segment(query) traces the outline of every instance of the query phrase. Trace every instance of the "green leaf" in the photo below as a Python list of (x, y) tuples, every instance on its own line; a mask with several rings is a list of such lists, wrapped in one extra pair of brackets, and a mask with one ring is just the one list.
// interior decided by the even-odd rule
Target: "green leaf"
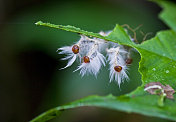
[(115, 42), (120, 44), (129, 46), (134, 47), (135, 44), (133, 43), (128, 35), (125, 31), (121, 26), (117, 24), (115, 28), (113, 30), (105, 39), (106, 40)]
[(150, 82), (160, 82), (163, 84), (168, 84), (174, 88), (176, 88), (175, 79), (176, 81), (176, 54), (174, 50), (176, 50), (176, 33), (173, 31), (169, 30), (167, 31), (163, 31), (158, 33), (156, 37), (143, 43), (142, 44), (137, 46), (138, 49), (141, 54), (141, 59), (139, 71), (141, 72), (142, 76), (142, 81), (144, 81), (144, 84)]
[(162, 117), (163, 118), (168, 118), (174, 120), (176, 120), (175, 112), (176, 110), (175, 102), (168, 100), (166, 100), (167, 104), (163, 107), (162, 108), (157, 106), (157, 101), (158, 103), (159, 96), (153, 95), (148, 95), (130, 96), (125, 96), (115, 97), (111, 95), (103, 97), (99, 96), (90, 96), (71, 103), (61, 106), (54, 108), (44, 113), (32, 120), (30, 121), (33, 122), (41, 122), (49, 120), (52, 118), (56, 117), (58, 114), (59, 113), (64, 110), (69, 109), (85, 106), (89, 106), (100, 107), (117, 110), (129, 112), (128, 113), (134, 112), (139, 113), (145, 115)]
[(176, 9), (176, 4), (174, 4), (171, 2), (167, 0), (152, 0), (154, 1), (160, 5), (163, 9), (163, 10), (160, 14), (159, 16), (161, 20), (163, 20), (169, 27), (175, 31), (176, 31), (176, 13), (175, 15)]
[(134, 44), (130, 39), (128, 35), (124, 30), (122, 27), (117, 24), (116, 26), (110, 35), (105, 37), (97, 33), (90, 32), (83, 30), (79, 28), (77, 28), (73, 26), (68, 25), (66, 26), (60, 25), (56, 25), (49, 23), (45, 23), (41, 21), (35, 23), (36, 25), (40, 25), (53, 28), (59, 29), (71, 32), (75, 32), (76, 33), (81, 34), (92, 37), (95, 37), (109, 41), (115, 42), (119, 42), (117, 43), (129, 46), (133, 46)]
[(88, 36), (96, 37), (99, 38), (103, 38), (104, 40), (104, 37), (97, 33), (90, 32), (83, 30), (82, 30), (79, 28), (77, 28), (73, 26), (69, 25), (65, 26), (61, 25), (56, 25), (49, 23), (44, 23), (41, 21), (39, 21), (34, 24), (39, 25), (40, 25), (53, 28), (59, 29), (71, 32), (73, 32), (81, 34)]
[[(140, 60), (139, 70), (142, 76), (142, 80), (143, 82), (141, 86), (131, 93), (126, 95), (116, 97), (111, 95), (103, 97), (99, 96), (90, 96), (76, 101), (65, 105), (54, 108), (46, 112), (31, 120), (31, 122), (46, 121), (57, 116), (62, 110), (80, 107), (83, 106), (89, 106), (102, 107), (117, 110), (128, 112), (134, 112), (139, 113), (145, 115), (159, 117), (174, 120), (176, 121), (176, 115), (175, 117), (176, 109), (176, 101), (168, 99), (165, 99), (164, 104), (162, 107), (158, 105), (158, 100), (161, 99), (159, 95), (151, 95), (143, 90), (146, 83), (153, 82), (160, 82), (163, 84), (169, 85), (176, 89), (176, 83), (175, 85), (176, 77), (176, 55), (175, 51), (176, 47), (176, 33), (174, 30), (176, 30), (175, 15), (171, 14), (176, 10), (176, 6), (166, 1), (156, 1), (164, 7), (164, 11), (159, 15), (173, 30), (169, 30), (158, 32), (156, 36), (153, 38), (140, 44), (134, 44), (130, 39), (128, 35), (122, 27), (118, 25), (116, 25), (115, 29), (111, 32), (109, 36), (104, 37), (96, 33), (90, 32), (85, 31), (75, 27), (71, 26), (54, 25), (49, 23), (38, 22), (37, 25), (41, 25), (78, 33), (93, 37), (95, 37), (115, 42), (135, 48), (138, 50), (141, 56), (141, 62)], [(173, 98), (176, 98), (175, 94)]]

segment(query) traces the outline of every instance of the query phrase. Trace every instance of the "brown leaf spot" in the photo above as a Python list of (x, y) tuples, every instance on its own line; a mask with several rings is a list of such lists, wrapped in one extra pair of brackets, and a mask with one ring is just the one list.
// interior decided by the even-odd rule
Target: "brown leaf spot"
[[(147, 84), (146, 83), (145, 88), (150, 87), (155, 85), (159, 86), (163, 89), (165, 94), (166, 94), (166, 97), (170, 99), (174, 99), (173, 95), (175, 92), (175, 90), (169, 85), (163, 86), (165, 85), (163, 85), (159, 82), (151, 82)], [(161, 93), (161, 91), (157, 93), (156, 91), (161, 89), (157, 88), (151, 88), (145, 91), (149, 92), (151, 94), (155, 94), (160, 95)]]

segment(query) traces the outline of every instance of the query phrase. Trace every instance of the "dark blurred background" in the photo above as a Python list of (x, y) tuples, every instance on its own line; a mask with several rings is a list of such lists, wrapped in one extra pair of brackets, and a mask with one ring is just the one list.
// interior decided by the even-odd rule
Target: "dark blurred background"
[[(78, 72), (73, 73), (72, 71), (77, 67), (76, 63), (71, 67), (64, 70), (59, 70), (60, 68), (65, 66), (67, 62), (65, 61), (60, 61), (61, 56), (56, 53), (57, 48), (67, 45), (71, 45), (80, 38), (78, 34), (77, 34), (49, 28), (37, 26), (34, 23), (40, 20), (46, 22), (50, 22), (55, 24), (72, 25), (82, 28), (82, 29), (95, 32), (112, 30), (115, 24), (127, 24), (134, 28), (135, 28), (141, 24), (143, 25), (140, 29), (145, 33), (152, 32), (152, 35), (148, 36), (148, 39), (154, 36), (156, 32), (167, 28), (158, 18), (158, 14), (161, 9), (156, 4), (143, 0), (25, 0), (0, 0), (0, 122), (25, 122), (30, 120), (41, 113), (49, 109), (72, 101), (89, 95), (106, 95), (110, 94), (117, 95), (128, 93), (141, 84), (141, 77), (137, 70), (140, 57), (137, 52), (132, 52), (132, 57), (134, 60), (130, 68), (129, 74), (131, 80), (122, 84), (120, 90), (116, 83), (109, 83), (108, 72), (108, 66), (102, 69), (97, 79), (92, 76), (87, 76), (81, 77)], [(55, 122), (59, 121), (66, 122), (115, 122), (120, 121), (124, 122), (129, 121), (129, 122), (168, 121), (166, 120), (152, 117), (148, 117), (137, 114), (132, 114), (105, 109), (92, 107), (84, 107), (63, 112), (63, 114), (55, 119), (51, 120), (51, 122)], [(141, 41), (143, 37), (138, 31), (137, 34)]]

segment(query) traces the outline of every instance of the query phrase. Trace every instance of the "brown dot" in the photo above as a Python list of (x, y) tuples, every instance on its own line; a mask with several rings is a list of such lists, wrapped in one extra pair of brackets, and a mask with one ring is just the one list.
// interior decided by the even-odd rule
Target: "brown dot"
[(120, 72), (122, 69), (122, 67), (120, 66), (115, 66), (114, 69), (115, 71)]
[(89, 63), (90, 61), (89, 57), (88, 56), (84, 56), (83, 59), (84, 63)]
[(127, 60), (126, 58), (126, 64), (131, 64), (133, 60), (132, 58), (128, 58)]
[(79, 53), (79, 46), (77, 45), (73, 45), (72, 50), (73, 53), (75, 54)]

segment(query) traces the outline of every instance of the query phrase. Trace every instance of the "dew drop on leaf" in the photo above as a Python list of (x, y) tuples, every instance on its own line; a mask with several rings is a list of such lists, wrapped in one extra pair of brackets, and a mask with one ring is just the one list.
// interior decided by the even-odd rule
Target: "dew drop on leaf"
[(156, 71), (156, 69), (154, 68), (151, 70)]
[(169, 70), (166, 70), (166, 73), (169, 73)]

